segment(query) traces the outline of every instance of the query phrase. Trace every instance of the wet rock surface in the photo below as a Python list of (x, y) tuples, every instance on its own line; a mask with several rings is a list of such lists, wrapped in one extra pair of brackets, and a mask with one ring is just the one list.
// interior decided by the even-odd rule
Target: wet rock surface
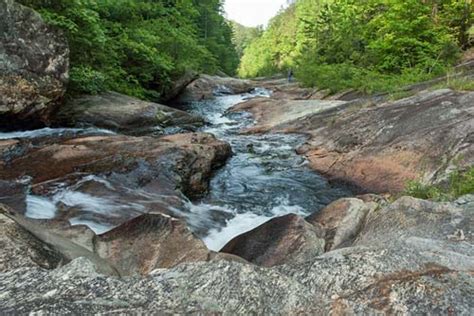
[[(166, 179), (168, 189), (173, 190), (177, 187), (192, 195), (199, 195), (206, 191), (208, 181), (213, 169), (223, 164), (231, 153), (230, 148), (226, 143), (218, 140), (210, 134), (191, 133), (166, 136), (160, 138), (146, 137), (134, 137), (118, 135), (108, 135), (83, 137), (61, 140), (56, 138), (43, 140), (39, 142), (25, 140), (12, 144), (7, 140), (9, 146), (22, 146), (21, 155), (13, 154), (0, 163), (0, 174), (2, 179), (13, 180), (26, 176), (31, 177), (32, 184), (37, 187), (37, 192), (55, 185), (50, 181), (58, 181), (62, 179), (67, 182), (67, 177), (94, 175), (103, 175), (112, 179), (127, 181), (135, 184), (134, 188), (159, 186), (160, 180)], [(14, 148), (8, 147), (9, 152), (17, 152)]]
[[(408, 198), (403, 198), (389, 205), (379, 204), (380, 208), (370, 210), (353, 243), (339, 249), (322, 254), (302, 252), (306, 260), (291, 262), (271, 268), (263, 268), (249, 263), (232, 261), (202, 262), (182, 264), (170, 269), (161, 269), (154, 271), (144, 278), (132, 277), (119, 278), (102, 275), (89, 260), (79, 258), (58, 269), (50, 271), (30, 266), (10, 269), (0, 272), (0, 286), (2, 298), (1, 312), (93, 313), (98, 312), (121, 313), (142, 312), (247, 314), (252, 313), (277, 314), (337, 314), (412, 313), (469, 314), (474, 307), (472, 296), (474, 289), (474, 257), (473, 236), (471, 231), (474, 197), (468, 196), (451, 203), (437, 203)], [(330, 223), (333, 217), (319, 216), (319, 222)], [(299, 255), (291, 248), (280, 248), (294, 255)], [(341, 205), (349, 202), (342, 200)]]
[[(1, 162), (0, 198), (0, 211), (10, 219), (2, 217), (2, 235), (0, 239), (6, 253), (2, 254), (0, 268), (4, 270), (14, 266), (30, 266), (32, 262), (46, 268), (52, 268), (83, 256), (91, 261), (99, 272), (108, 275), (145, 275), (156, 269), (173, 267), (182, 262), (204, 261), (212, 259), (210, 252), (201, 240), (190, 231), (185, 222), (169, 215), (179, 216), (185, 213), (186, 194), (191, 197), (205, 193), (213, 170), (224, 163), (231, 153), (230, 146), (209, 134), (178, 134), (159, 138), (107, 135), (83, 137), (60, 136), (6, 141), (6, 159)], [(26, 252), (32, 259), (22, 259), (17, 249), (32, 248)], [(22, 148), (15, 151), (11, 146)]]
[(0, 72), (0, 130), (11, 130), (21, 127), (41, 126), (49, 122), (50, 115), (57, 107), (65, 91), (68, 77), (69, 63), (69, 49), (64, 37), (43, 21), (39, 14), (32, 10), (16, 3), (12, 0), (1, 0), (0, 5)]
[[(79, 258), (85, 258), (91, 262), (100, 273), (111, 276), (146, 275), (157, 269), (173, 267), (184, 262), (206, 261), (212, 259), (211, 254), (202, 241), (197, 238), (187, 227), (185, 222), (161, 213), (148, 213), (129, 220), (108, 232), (98, 235), (88, 228), (83, 226), (72, 226), (60, 220), (38, 220), (26, 218), (4, 205), (0, 205), (0, 210), (7, 218), (2, 217), (2, 227), (5, 231), (1, 239), (7, 248), (13, 249), (2, 262), (2, 270), (7, 270), (11, 263), (30, 266), (32, 261), (45, 268), (54, 268)], [(15, 252), (16, 248), (26, 249), (29, 254), (30, 262)], [(20, 247), (10, 245), (16, 240), (20, 242)], [(8, 219), (13, 219), (18, 225), (14, 224)]]
[(250, 133), (276, 131), (305, 133), (311, 136), (310, 140), (297, 151), (308, 158), (313, 168), (334, 180), (350, 183), (367, 192), (383, 193), (388, 192), (393, 193), (402, 191), (408, 180), (419, 179), (431, 184), (443, 180), (453, 168), (474, 165), (474, 141), (472, 133), (474, 129), (474, 92), (458, 92), (446, 89), (433, 91), (424, 91), (406, 99), (378, 104), (335, 100), (291, 100), (255, 99), (234, 107), (234, 111), (246, 110), (254, 113), (259, 124), (246, 131)]
[(204, 124), (204, 119), (160, 104), (148, 102), (114, 92), (108, 92), (97, 95), (89, 95), (75, 98), (64, 104), (54, 118), (54, 124), (59, 126), (82, 127), (88, 127), (93, 126), (108, 129), (127, 134), (137, 135), (158, 134), (165, 132), (167, 128), (178, 128), (184, 130), (195, 130)]

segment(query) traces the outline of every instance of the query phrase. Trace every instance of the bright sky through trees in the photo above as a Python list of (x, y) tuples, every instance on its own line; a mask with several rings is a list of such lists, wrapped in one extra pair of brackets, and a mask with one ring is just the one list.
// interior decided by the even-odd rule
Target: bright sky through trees
[(287, 3), (287, 0), (225, 0), (225, 8), (228, 18), (246, 26), (266, 25), (271, 18), (274, 17), (281, 7)]

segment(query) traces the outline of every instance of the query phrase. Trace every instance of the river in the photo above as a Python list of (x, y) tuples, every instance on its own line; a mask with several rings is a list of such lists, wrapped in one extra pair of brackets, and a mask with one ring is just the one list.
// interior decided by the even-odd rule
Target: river
[[(110, 230), (128, 219), (138, 216), (147, 210), (147, 206), (156, 205), (164, 206), (172, 215), (185, 219), (190, 229), (205, 242), (209, 249), (218, 251), (232, 238), (254, 228), (275, 217), (292, 213), (305, 216), (317, 211), (333, 201), (352, 194), (347, 188), (330, 185), (326, 179), (309, 168), (306, 160), (295, 153), (295, 149), (305, 141), (305, 136), (285, 134), (243, 135), (240, 130), (255, 123), (250, 113), (228, 113), (229, 108), (250, 98), (269, 96), (270, 90), (256, 89), (253, 93), (238, 95), (219, 95), (214, 99), (190, 104), (186, 106), (186, 110), (204, 117), (208, 123), (200, 132), (210, 133), (231, 144), (234, 153), (225, 166), (216, 172), (211, 181), (209, 194), (197, 201), (191, 201), (181, 194), (176, 197), (142, 191), (127, 185), (127, 179), (120, 175), (106, 177), (88, 174), (78, 177), (72, 182), (63, 182), (55, 183), (47, 196), (37, 196), (30, 193), (27, 197), (26, 216), (37, 219), (51, 219), (67, 212), (73, 215), (69, 218), (70, 225), (86, 225), (100, 235)], [(100, 129), (56, 129), (46, 128), (33, 131), (0, 133), (0, 139), (40, 139), (44, 137), (74, 137), (88, 135), (107, 135), (113, 132)], [(172, 204), (167, 202), (173, 198)]]
[(209, 124), (201, 131), (211, 133), (231, 144), (234, 154), (224, 167), (218, 171), (211, 182), (209, 195), (199, 201), (192, 204), (189, 211), (200, 216), (189, 218), (188, 224), (205, 242), (210, 249), (218, 251), (232, 238), (256, 227), (273, 218), (291, 213), (306, 216), (319, 210), (334, 200), (352, 195), (348, 188), (331, 186), (324, 177), (310, 169), (306, 160), (294, 152), (297, 147), (305, 142), (305, 136), (284, 134), (244, 135), (240, 133), (242, 129), (252, 125), (254, 121), (249, 113), (228, 113), (229, 108), (250, 98), (258, 96), (268, 96), (272, 92), (262, 89), (256, 89), (254, 93), (241, 95), (222, 95), (213, 100), (191, 103), (186, 110), (206, 118)]

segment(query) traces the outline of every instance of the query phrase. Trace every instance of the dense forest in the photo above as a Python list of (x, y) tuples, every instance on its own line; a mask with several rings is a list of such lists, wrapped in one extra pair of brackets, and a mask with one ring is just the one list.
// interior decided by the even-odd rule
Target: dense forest
[(109, 89), (150, 100), (159, 99), (161, 93), (169, 87), (173, 80), (188, 70), (210, 73), (222, 71), (230, 75), (234, 74), (239, 62), (238, 55), (232, 44), (232, 28), (222, 15), (222, 0), (41, 0), (19, 0), (20, 3), (34, 8), (40, 12), (47, 22), (64, 30), (67, 36), (71, 51), (70, 93), (96, 93)]
[(267, 76), (293, 68), (298, 79), (309, 86), (315, 85), (335, 91), (352, 88), (368, 92), (386, 91), (405, 84), (428, 79), (446, 72), (458, 59), (462, 50), (472, 46), (472, 24), (474, 20), (472, 2), (468, 0), (347, 0), (336, 1), (326, 0), (297, 0), (291, 2), (288, 8), (282, 11), (272, 20), (264, 33), (247, 47), (240, 64), (239, 74), (244, 77)]

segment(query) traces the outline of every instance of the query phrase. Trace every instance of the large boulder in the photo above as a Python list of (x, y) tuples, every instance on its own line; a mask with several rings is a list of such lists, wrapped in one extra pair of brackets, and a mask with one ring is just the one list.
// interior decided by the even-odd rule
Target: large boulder
[(306, 219), (308, 222), (316, 226), (321, 227), (325, 230), (326, 252), (331, 250), (350, 245), (358, 235), (364, 226), (367, 215), (379, 207), (377, 203), (372, 202), (366, 203), (360, 199), (352, 198), (346, 198), (335, 201), (319, 212), (317, 212), (310, 216)]
[(184, 88), (174, 101), (178, 103), (186, 103), (211, 99), (220, 94), (237, 94), (249, 92), (255, 87), (251, 81), (227, 77), (212, 76), (206, 75), (201, 75), (199, 78), (193, 81)]
[(0, 273), (24, 267), (40, 267), (48, 269), (56, 268), (67, 262), (63, 255), (50, 246), (46, 244), (24, 229), (14, 221), (0, 213)]
[(123, 133), (137, 135), (141, 135), (157, 133), (162, 133), (165, 128), (180, 128), (186, 130), (194, 130), (204, 124), (204, 120), (200, 117), (156, 103), (148, 102), (114, 92), (108, 92), (97, 95), (86, 95), (72, 99), (61, 107), (54, 119), (55, 124), (64, 126), (83, 127), (94, 126), (109, 129)]
[(306, 222), (304, 219), (296, 215), (292, 214), (285, 216), (273, 219), (251, 231), (235, 238), (225, 245), (221, 252), (237, 255), (253, 263), (263, 266), (270, 267), (289, 263), (296, 262), (302, 258), (306, 260), (311, 256), (316, 257), (324, 252), (325, 243), (323, 230)]
[(136, 274), (147, 275), (157, 269), (174, 267), (181, 263), (204, 261), (210, 259), (210, 252), (201, 240), (190, 231), (185, 222), (166, 215), (149, 213), (138, 217), (126, 223), (103, 235), (97, 237), (94, 241), (96, 253), (102, 258), (106, 259), (124, 275)]
[(187, 71), (177, 79), (173, 80), (171, 87), (160, 97), (161, 101), (165, 103), (175, 99), (182, 93), (185, 88), (195, 80), (199, 78), (199, 74), (193, 71), (188, 70), (190, 71)]
[(57, 31), (45, 23), (38, 13), (11, 0), (1, 0), (0, 6), (0, 129), (15, 129), (19, 127), (30, 127), (39, 126), (49, 122), (50, 115), (56, 108), (65, 91), (68, 78), (69, 51), (66, 39)]
[[(474, 201), (473, 196), (468, 196), (453, 203), (439, 203), (408, 197), (404, 197), (377, 211), (371, 212), (367, 215), (367, 222), (358, 235), (354, 245), (361, 246), (374, 246), (383, 247), (388, 241), (392, 245), (407, 244), (422, 250), (424, 246), (438, 246), (445, 251), (449, 250), (449, 245), (462, 247), (470, 245), (466, 250), (465, 255), (474, 255), (474, 250), (472, 246), (474, 235), (471, 229), (474, 224)], [(452, 259), (456, 261), (457, 266), (464, 264), (461, 258), (455, 259), (455, 252)], [(451, 266), (447, 261), (444, 266)]]

